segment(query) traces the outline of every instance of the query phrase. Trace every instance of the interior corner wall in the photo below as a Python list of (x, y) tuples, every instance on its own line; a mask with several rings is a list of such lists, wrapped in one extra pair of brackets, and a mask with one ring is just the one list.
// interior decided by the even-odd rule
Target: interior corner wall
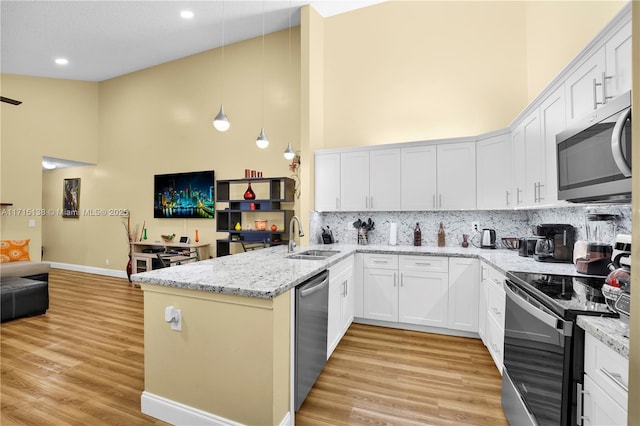
[[(30, 256), (32, 260), (40, 260), (43, 243), (43, 221), (50, 218), (61, 222), (64, 220), (57, 210), (62, 208), (62, 197), (56, 200), (54, 212), (43, 211), (43, 184), (42, 157), (47, 156), (91, 163), (97, 162), (98, 142), (98, 83), (1, 74), (2, 95), (22, 101), (22, 105), (1, 104), (0, 196), (2, 203), (12, 203), (13, 205), (2, 209), (0, 232), (3, 239), (30, 239)], [(63, 185), (60, 180), (60, 194)]]
[[(631, 295), (631, 307), (632, 311), (630, 328), (629, 351), (629, 379), (628, 386), (629, 390), (628, 401), (640, 401), (640, 262), (634, 261), (632, 265), (632, 286), (634, 290)], [(632, 121), (636, 123), (640, 122), (640, 82), (640, 33), (640, 2), (634, 1), (632, 5), (632, 74), (633, 78), (632, 85)], [(640, 210), (640, 173), (635, 172), (633, 176), (632, 189), (634, 195), (632, 206), (633, 221), (636, 225), (632, 228), (632, 259), (640, 259)], [(640, 404), (630, 403), (628, 407), (628, 425), (640, 425)], [(634, 147), (632, 161), (635, 165), (640, 164), (640, 150), (634, 148), (640, 146), (640, 132), (635, 131), (632, 135), (632, 143)]]
[(527, 65), (527, 82), (528, 102), (532, 101), (570, 62), (621, 9), (628, 2), (620, 1), (526, 1), (526, 43)]
[[(306, 6), (301, 9), (301, 151), (303, 160), (301, 180), (302, 187), (301, 206), (301, 213), (305, 216), (307, 227), (312, 221), (310, 214), (314, 209), (315, 199), (315, 170), (314, 151), (324, 147), (324, 33), (324, 19), (310, 6)], [(304, 242), (308, 244), (313, 231), (309, 229), (304, 238)]]
[(524, 18), (525, 8), (523, 2), (499, 2), (393, 1), (378, 4), (325, 19), (325, 148), (335, 148), (477, 135), (507, 126), (526, 105), (526, 63)]

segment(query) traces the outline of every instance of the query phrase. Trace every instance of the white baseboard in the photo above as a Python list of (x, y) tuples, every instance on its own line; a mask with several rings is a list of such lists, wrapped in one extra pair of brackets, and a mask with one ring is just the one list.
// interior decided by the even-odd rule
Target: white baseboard
[[(177, 402), (145, 391), (141, 395), (141, 412), (148, 415), (174, 425), (185, 426), (215, 425), (216, 426), (242, 426), (242, 424)], [(286, 426), (291, 425), (291, 415), (288, 411), (280, 423), (280, 426)]]
[(82, 265), (72, 264), (57, 262), (51, 262), (45, 260), (43, 261), (50, 264), (52, 268), (75, 271), (80, 272), (90, 273), (99, 275), (110, 276), (120, 278), (127, 278), (126, 271), (115, 270), (111, 269), (103, 268), (93, 267)]
[(241, 424), (233, 421), (186, 405), (145, 391), (141, 395), (141, 411), (145, 414), (164, 421), (174, 425), (181, 425), (198, 426), (202, 425), (229, 426), (241, 426)]
[(428, 326), (416, 325), (412, 324), (391, 322), (361, 318), (356, 317), (353, 322), (361, 324), (379, 326), (404, 330), (418, 331), (452, 336), (473, 338), (480, 339), (478, 332), (473, 332)]

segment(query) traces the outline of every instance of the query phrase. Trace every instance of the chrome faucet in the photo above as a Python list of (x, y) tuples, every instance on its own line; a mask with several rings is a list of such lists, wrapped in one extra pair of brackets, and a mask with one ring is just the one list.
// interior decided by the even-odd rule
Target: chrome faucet
[(297, 216), (293, 216), (289, 224), (289, 236), (288, 251), (289, 253), (293, 252), (296, 245), (294, 238), (294, 232), (293, 234), (294, 226), (294, 222), (295, 220), (298, 224), (298, 233), (299, 237), (303, 237), (304, 233), (302, 229), (302, 225), (300, 220)]

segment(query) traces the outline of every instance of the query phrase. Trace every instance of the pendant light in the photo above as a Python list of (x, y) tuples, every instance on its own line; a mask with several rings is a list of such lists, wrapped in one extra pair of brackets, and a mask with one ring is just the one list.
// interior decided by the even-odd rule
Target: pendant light
[(292, 150), (291, 145), (289, 142), (288, 145), (285, 151), (284, 152), (284, 158), (288, 160), (292, 160), (295, 156), (295, 152)]
[[(221, 103), (220, 111), (215, 118), (213, 122), (213, 126), (219, 131), (223, 132), (227, 131), (230, 127), (230, 123), (224, 112), (223, 104)], [(224, 1), (222, 1), (222, 35), (221, 58), (221, 67), (220, 71), (221, 77), (221, 99), (223, 98), (223, 94), (224, 80), (223, 76), (224, 70), (224, 55), (225, 33), (224, 10)]]
[(262, 115), (261, 122), (262, 120), (262, 125), (259, 136), (256, 141), (256, 145), (261, 149), (265, 149), (269, 146), (269, 142), (265, 134), (263, 125), (264, 123), (264, 59), (265, 27), (264, 23), (265, 19), (265, 1), (263, 0), (262, 28), (262, 79), (261, 83), (262, 109)]

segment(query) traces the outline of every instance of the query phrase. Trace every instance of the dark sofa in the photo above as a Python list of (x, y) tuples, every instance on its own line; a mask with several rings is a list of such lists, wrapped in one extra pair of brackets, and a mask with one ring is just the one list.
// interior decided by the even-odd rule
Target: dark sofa
[(50, 267), (49, 263), (24, 261), (0, 263), (0, 312), (1, 322), (23, 317), (45, 314), (49, 306), (48, 284)]

